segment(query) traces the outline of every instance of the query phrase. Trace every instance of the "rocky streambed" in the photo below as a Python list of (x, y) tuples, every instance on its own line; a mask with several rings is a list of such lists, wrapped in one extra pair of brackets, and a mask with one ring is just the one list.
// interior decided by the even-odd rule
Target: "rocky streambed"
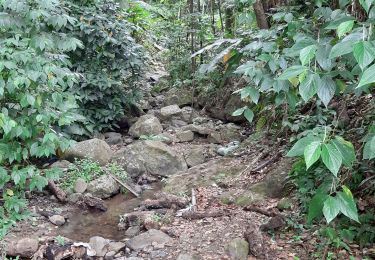
[[(267, 230), (276, 230), (285, 225), (283, 219), (275, 225), (264, 226), (262, 233), (260, 227), (282, 215), (281, 210), (290, 210), (290, 203), (285, 203), (277, 209), (277, 204), (286, 194), (284, 184), (291, 164), (291, 160), (281, 159), (281, 148), (262, 133), (249, 134), (248, 130), (238, 125), (211, 118), (203, 112), (179, 103), (163, 104), (163, 97), (153, 97), (144, 114), (134, 119), (128, 133), (106, 133), (96, 138), (78, 143), (64, 154), (64, 158), (50, 166), (66, 169), (76, 158), (89, 158), (99, 163), (103, 167), (114, 162), (121, 166), (127, 178), (125, 183), (112, 174), (105, 174), (87, 183), (81, 179), (75, 181), (73, 190), (62, 199), (53, 195), (50, 190), (30, 195), (30, 219), (22, 222), (8, 234), (2, 244), (7, 255), (38, 259), (217, 259), (248, 259), (249, 255), (261, 259), (287, 259), (297, 254), (307, 254), (299, 249), (278, 246), (277, 238), (267, 237)], [(121, 189), (128, 192), (120, 193)]]

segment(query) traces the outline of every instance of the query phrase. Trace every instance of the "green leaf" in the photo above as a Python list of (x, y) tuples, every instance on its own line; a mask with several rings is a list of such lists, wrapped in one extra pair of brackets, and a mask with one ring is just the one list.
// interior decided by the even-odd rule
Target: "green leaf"
[(238, 109), (232, 113), (232, 116), (238, 116), (242, 115), (247, 108), (247, 106), (243, 107), (239, 109)]
[(372, 4), (375, 1), (373, 0), (359, 0), (360, 5), (364, 8), (364, 10), (368, 13)]
[(249, 122), (251, 123), (253, 121), (254, 115), (253, 111), (247, 108), (244, 112), (244, 115), (245, 117), (248, 121)]
[(330, 144), (323, 144), (322, 148), (322, 152), (321, 154), (322, 160), (326, 167), (337, 177), (337, 175), (339, 171), (342, 164), (342, 156), (341, 154), (336, 148), (333, 144), (329, 143)]
[(354, 25), (354, 20), (350, 20), (348, 21), (343, 22), (338, 26), (337, 30), (337, 34), (339, 38), (340, 38), (347, 33), (351, 31)]
[(329, 58), (332, 59), (336, 58), (343, 55), (351, 53), (353, 50), (353, 45), (357, 42), (353, 41), (343, 41), (345, 42), (340, 42), (333, 46), (329, 55)]
[(333, 64), (332, 59), (329, 58), (329, 57), (332, 47), (332, 46), (327, 44), (325, 45), (320, 45), (317, 50), (316, 55), (316, 60), (323, 70), (330, 70), (333, 68)]
[(288, 157), (292, 157), (303, 156), (305, 148), (310, 144), (317, 141), (321, 141), (320, 137), (309, 135), (298, 140), (287, 154)]
[(328, 224), (334, 219), (335, 219), (340, 212), (340, 201), (339, 201), (334, 197), (329, 196), (328, 199), (325, 200), (323, 208), (323, 214)]
[(306, 102), (311, 98), (317, 93), (318, 86), (320, 85), (320, 79), (318, 75), (316, 74), (309, 73), (305, 79), (302, 82), (299, 87), (299, 92), (304, 101)]
[(307, 70), (307, 68), (303, 66), (297, 65), (287, 68), (278, 78), (280, 80), (287, 80), (291, 78), (293, 78), (301, 74)]
[(319, 160), (321, 153), (321, 141), (314, 141), (307, 146), (304, 151), (304, 156), (306, 164), (306, 168), (309, 169), (315, 162)]
[(353, 54), (358, 63), (362, 70), (374, 61), (375, 57), (375, 47), (369, 42), (366, 41), (362, 41), (357, 43), (353, 46)]
[(340, 210), (344, 215), (353, 220), (359, 223), (357, 207), (356, 208), (356, 204), (350, 191), (347, 187), (343, 186), (344, 192), (338, 192), (337, 195), (337, 199), (338, 199), (340, 203), (339, 204)]
[(335, 140), (332, 141), (332, 142), (335, 146), (337, 150), (341, 153), (342, 157), (343, 164), (348, 167), (352, 167), (352, 165), (356, 159), (355, 150), (353, 144), (345, 140), (341, 137), (339, 136), (335, 136)]
[(26, 96), (28, 104), (32, 106), (34, 106), (35, 100), (35, 99), (32, 95), (28, 94)]
[(375, 136), (374, 136), (365, 144), (363, 154), (363, 159), (367, 160), (371, 160), (375, 158)]
[(253, 87), (246, 87), (240, 91), (241, 97), (241, 99), (245, 99), (245, 98), (250, 96), (251, 100), (256, 104), (258, 103), (260, 95), (259, 91)]
[(375, 82), (375, 64), (373, 65), (364, 71), (361, 78), (358, 86), (356, 87), (359, 88), (363, 86), (368, 84), (373, 83)]
[(300, 60), (303, 66), (304, 65), (305, 65), (311, 62), (311, 61), (314, 57), (317, 50), (317, 46), (315, 45), (311, 45), (304, 48), (300, 51)]
[(328, 195), (323, 193), (316, 193), (314, 197), (311, 199), (309, 203), (308, 218), (309, 219), (307, 221), (310, 225), (313, 220), (322, 215), (322, 211), (324, 204), (325, 201), (328, 197)]
[(336, 90), (336, 85), (335, 83), (330, 76), (325, 76), (321, 79), (320, 84), (318, 87), (318, 91), (317, 92), (318, 96), (326, 107), (328, 107), (329, 102), (330, 102), (334, 95)]

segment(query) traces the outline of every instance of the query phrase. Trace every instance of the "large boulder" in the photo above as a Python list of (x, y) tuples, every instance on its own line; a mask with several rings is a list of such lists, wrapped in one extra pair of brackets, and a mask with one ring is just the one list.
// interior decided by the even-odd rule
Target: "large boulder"
[(89, 183), (87, 188), (88, 192), (89, 192), (95, 196), (103, 199), (108, 198), (114, 195), (119, 192), (119, 188), (120, 188), (119, 184), (110, 176), (106, 175), (103, 175), (97, 179), (94, 180)]
[(147, 114), (140, 117), (135, 124), (132, 125), (129, 130), (129, 134), (134, 137), (138, 138), (143, 135), (149, 136), (150, 135), (157, 135), (162, 133), (163, 129), (163, 128), (158, 118), (153, 115), (149, 114)]
[(187, 169), (186, 163), (183, 157), (165, 144), (159, 141), (144, 140), (146, 141), (138, 141), (125, 147), (114, 154), (113, 159), (115, 161), (122, 165), (129, 175), (134, 178), (146, 173), (147, 174), (162, 176), (170, 176)]
[(77, 143), (70, 148), (63, 154), (63, 158), (67, 160), (71, 161), (75, 159), (80, 159), (87, 158), (99, 163), (102, 166), (108, 163), (111, 157), (111, 150), (109, 145), (104, 141), (96, 138), (80, 142)]
[(39, 247), (39, 242), (37, 238), (33, 238), (25, 237), (26, 238), (17, 239), (13, 239), (9, 241), (7, 241), (6, 248), (6, 254), (9, 256), (18, 257), (31, 258), (38, 249)]
[(176, 104), (182, 107), (183, 106), (190, 105), (192, 102), (192, 93), (191, 89), (187, 88), (173, 88), (171, 89), (165, 93), (164, 106), (168, 106), (171, 105)]
[(91, 247), (96, 253), (95, 257), (104, 257), (108, 251), (108, 246), (109, 248), (110, 241), (101, 237), (97, 236), (90, 238), (89, 244)]
[(155, 243), (159, 245), (164, 245), (172, 241), (172, 238), (160, 230), (150, 229), (150, 230), (135, 237), (127, 241), (126, 243), (129, 248), (133, 250), (142, 250), (142, 249)]

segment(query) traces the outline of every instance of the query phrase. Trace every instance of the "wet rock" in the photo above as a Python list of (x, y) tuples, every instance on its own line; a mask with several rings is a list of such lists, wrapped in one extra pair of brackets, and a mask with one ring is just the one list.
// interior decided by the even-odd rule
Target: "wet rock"
[(98, 236), (96, 236), (90, 238), (89, 244), (94, 251), (95, 249), (96, 255), (96, 257), (104, 257), (108, 251), (109, 240), (103, 238)]
[(49, 217), (49, 221), (53, 224), (57, 226), (61, 226), (65, 224), (65, 218), (63, 216), (59, 215), (54, 215)]
[(168, 106), (161, 108), (160, 113), (162, 120), (167, 120), (172, 118), (173, 117), (180, 116), (182, 112), (182, 111), (178, 105), (172, 105)]
[(186, 163), (183, 157), (168, 146), (159, 141), (154, 141), (147, 140), (143, 141), (138, 141), (125, 147), (117, 152), (113, 157), (113, 160), (121, 164), (129, 175), (135, 178), (143, 174), (148, 174), (160, 176), (168, 176), (176, 174), (187, 169)]
[(194, 140), (194, 134), (191, 130), (188, 130), (184, 131), (180, 131), (176, 132), (176, 137), (179, 141), (180, 142), (190, 142)]
[(237, 141), (235, 141), (228, 144), (228, 145), (224, 147), (220, 147), (217, 151), (218, 154), (224, 156), (226, 156), (233, 153), (239, 146), (241, 144)]
[(176, 260), (199, 260), (202, 259), (198, 256), (184, 253), (183, 253), (182, 253), (178, 255)]
[(133, 250), (141, 250), (148, 246), (151, 246), (154, 241), (158, 244), (164, 244), (168, 243), (172, 241), (172, 238), (170, 237), (166, 234), (159, 230), (156, 230), (152, 229), (135, 237), (127, 241), (126, 243), (129, 248)]
[(110, 159), (111, 155), (111, 150), (109, 146), (104, 140), (96, 139), (92, 139), (76, 143), (73, 147), (67, 150), (63, 155), (64, 159), (71, 161), (77, 158), (80, 159), (87, 158), (97, 162), (102, 166), (108, 163)]
[(229, 243), (226, 249), (226, 251), (228, 255), (231, 260), (246, 260), (248, 259), (249, 249), (249, 243), (243, 239), (239, 238), (236, 238)]
[(120, 188), (118, 183), (110, 176), (106, 175), (102, 175), (97, 179), (94, 180), (89, 183), (87, 188), (88, 192), (92, 193), (93, 195), (102, 199), (108, 198), (118, 193)]
[(50, 168), (58, 168), (63, 170), (67, 170), (68, 169), (72, 166), (74, 165), (70, 162), (66, 160), (60, 160), (58, 161), (57, 161), (50, 165)]
[(112, 132), (106, 132), (108, 133), (104, 133), (105, 141), (106, 143), (110, 145), (114, 145), (118, 144), (122, 142), (122, 135), (120, 133)]
[(37, 238), (24, 238), (20, 239), (15, 239), (7, 242), (6, 247), (6, 254), (9, 256), (16, 257), (20, 257), (31, 258), (36, 251), (38, 250), (39, 246), (39, 242)]
[(129, 134), (134, 137), (138, 138), (143, 135), (148, 136), (153, 135), (157, 135), (161, 133), (162, 133), (163, 129), (162, 125), (160, 123), (159, 119), (153, 115), (147, 114), (148, 115), (141, 116), (136, 123), (131, 126), (129, 130)]
[(132, 226), (127, 229), (125, 233), (125, 236), (131, 238), (137, 236), (140, 232), (140, 226), (138, 225), (134, 226)]
[(193, 167), (197, 165), (201, 164), (205, 162), (205, 148), (203, 147), (198, 147), (187, 151), (186, 153), (185, 151), (185, 159), (188, 166), (189, 167)]
[(74, 186), (74, 192), (77, 193), (84, 193), (87, 189), (88, 185), (85, 180), (81, 179), (83, 178), (78, 178), (75, 183)]

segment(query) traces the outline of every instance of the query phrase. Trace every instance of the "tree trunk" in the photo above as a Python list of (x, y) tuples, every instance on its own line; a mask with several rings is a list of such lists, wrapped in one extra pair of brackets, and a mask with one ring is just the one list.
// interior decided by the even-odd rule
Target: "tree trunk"
[(221, 31), (224, 32), (224, 24), (222, 15), (221, 4), (221, 0), (218, 0), (219, 7), (218, 5), (219, 13), (221, 27)]
[(234, 18), (234, 7), (230, 6), (230, 7), (225, 8), (225, 32), (227, 37), (233, 36)]
[(267, 19), (261, 0), (256, 0), (256, 1), (253, 5), (254, 10), (258, 27), (261, 29), (269, 29), (269, 25)]
[(211, 24), (213, 35), (217, 34), (216, 33), (215, 24), (215, 0), (211, 0)]

